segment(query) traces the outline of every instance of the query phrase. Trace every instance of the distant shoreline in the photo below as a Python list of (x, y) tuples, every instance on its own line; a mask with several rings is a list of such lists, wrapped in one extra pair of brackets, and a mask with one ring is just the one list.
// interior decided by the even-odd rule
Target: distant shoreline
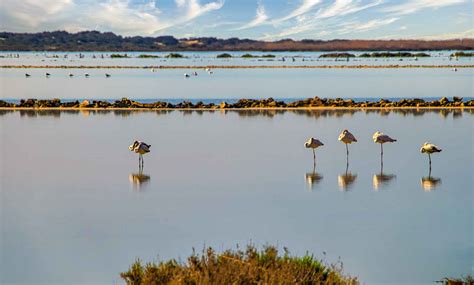
[(235, 65), (173, 65), (165, 66), (167, 65), (151, 66), (116, 66), (106, 65), (102, 66), (98, 65), (50, 65), (0, 65), (0, 69), (77, 69), (203, 69), (207, 68), (214, 69), (383, 69), (426, 68), (474, 68), (474, 64), (464, 65), (403, 65), (392, 64), (388, 65), (313, 65)]
[(67, 102), (63, 102), (59, 99), (48, 99), (44, 100), (34, 99), (22, 99), (17, 103), (11, 103), (0, 99), (0, 109), (23, 110), (31, 109), (36, 110), (78, 110), (82, 109), (87, 110), (336, 110), (341, 109), (346, 110), (363, 109), (372, 110), (384, 109), (382, 110), (399, 109), (461, 109), (465, 108), (474, 109), (474, 99), (468, 100), (458, 97), (454, 97), (450, 101), (446, 96), (438, 100), (426, 101), (422, 99), (402, 99), (394, 101), (386, 99), (381, 99), (378, 101), (368, 101), (356, 102), (352, 99), (346, 99), (338, 98), (334, 99), (314, 97), (290, 102), (286, 102), (272, 98), (262, 99), (241, 99), (233, 103), (223, 101), (217, 104), (213, 103), (205, 103), (201, 101), (194, 103), (184, 100), (178, 103), (171, 103), (164, 101), (159, 101), (148, 103), (143, 103), (126, 98), (112, 102), (100, 100), (78, 100)]
[(268, 107), (246, 108), (135, 108), (129, 107), (125, 108), (107, 107), (109, 108), (93, 107), (0, 107), (0, 110), (20, 111), (24, 110), (41, 111), (140, 111), (208, 111), (212, 112), (217, 111), (319, 111), (317, 110), (326, 111), (362, 111), (366, 110), (368, 111), (387, 110), (385, 111), (394, 110), (474, 110), (474, 106), (466, 106), (446, 107), (442, 106), (440, 107)]

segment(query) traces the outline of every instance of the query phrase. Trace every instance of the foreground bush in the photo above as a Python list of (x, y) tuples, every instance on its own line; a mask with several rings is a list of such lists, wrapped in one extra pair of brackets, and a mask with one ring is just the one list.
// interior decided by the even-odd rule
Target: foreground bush
[(445, 285), (474, 285), (474, 277), (470, 275), (468, 275), (468, 276), (460, 278), (444, 278), (443, 280), (439, 281), (439, 283), (443, 283)]
[(357, 279), (342, 275), (342, 264), (327, 266), (309, 254), (302, 257), (292, 257), (286, 249), (284, 255), (279, 255), (277, 249), (269, 245), (259, 252), (254, 246), (248, 245), (245, 251), (239, 249), (226, 251), (219, 254), (209, 247), (199, 255), (194, 252), (184, 264), (173, 259), (156, 263), (148, 263), (144, 266), (139, 259), (127, 271), (120, 274), (127, 284), (132, 285), (167, 284), (296, 284), (358, 284)]

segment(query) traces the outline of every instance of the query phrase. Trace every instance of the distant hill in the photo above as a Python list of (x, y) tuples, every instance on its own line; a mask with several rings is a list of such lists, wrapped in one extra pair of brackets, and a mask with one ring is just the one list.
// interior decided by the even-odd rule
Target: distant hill
[(438, 50), (474, 50), (474, 39), (434, 40), (427, 41), (423, 40), (341, 40), (337, 39), (325, 41), (321, 40), (302, 40), (298, 41), (287, 39), (271, 42), (237, 38), (221, 39), (213, 37), (206, 37), (178, 39), (171, 36), (144, 37), (140, 36), (125, 37), (109, 32), (87, 31), (75, 33), (70, 33), (63, 31), (56, 31), (52, 32), (30, 33), (20, 33), (0, 32), (0, 51), (7, 51), (251, 51), (369, 51)]

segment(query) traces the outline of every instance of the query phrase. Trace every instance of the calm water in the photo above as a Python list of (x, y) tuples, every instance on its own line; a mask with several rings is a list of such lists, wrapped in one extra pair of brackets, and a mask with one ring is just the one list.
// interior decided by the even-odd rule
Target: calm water
[[(211, 76), (203, 70), (196, 70), (199, 75), (184, 79), (183, 72), (191, 74), (194, 70), (183, 69), (150, 71), (145, 69), (49, 69), (0, 69), (0, 99), (50, 98), (73, 99), (77, 98), (96, 99), (118, 99), (125, 97), (136, 99), (213, 99), (218, 98), (229, 99), (252, 98), (305, 98), (317, 96), (331, 98), (341, 97), (348, 98), (377, 98), (442, 97), (446, 96), (473, 97), (473, 84), (474, 68), (460, 68), (456, 73), (449, 68), (439, 69), (409, 69), (254, 69), (242, 70), (216, 69)], [(31, 78), (25, 78), (25, 72), (31, 74)], [(52, 73), (49, 78), (44, 77), (46, 72)], [(105, 73), (111, 73), (111, 78), (105, 78)], [(69, 78), (68, 73), (76, 74), (73, 78)], [(89, 78), (84, 77), (85, 72), (90, 74)]]
[[(118, 275), (138, 257), (146, 261), (176, 257), (185, 258), (194, 247), (200, 249), (207, 244), (219, 250), (252, 241), (258, 245), (269, 243), (286, 246), (296, 255), (308, 251), (330, 262), (343, 260), (345, 270), (368, 284), (385, 282), (400, 283), (429, 283), (447, 276), (459, 276), (472, 273), (474, 252), (473, 237), (473, 213), (474, 115), (472, 111), (386, 112), (273, 111), (193, 112), (174, 111), (170, 112), (66, 112), (2, 111), (0, 115), (1, 190), (0, 195), (0, 284), (108, 284), (121, 283)], [(145, 157), (144, 174), (138, 175), (138, 157), (126, 149), (135, 137), (152, 144), (152, 152)], [(379, 147), (370, 139), (375, 130), (381, 130), (400, 140), (385, 147), (383, 176), (380, 167)], [(345, 146), (336, 139), (343, 128), (349, 128), (360, 141), (350, 147), (350, 164), (346, 170)], [(424, 141), (434, 142), (443, 148), (443, 152), (433, 156), (433, 168), (429, 177), (427, 157), (418, 151)], [(325, 144), (317, 153), (317, 166), (313, 173), (312, 152), (302, 146), (309, 136), (320, 138)]]

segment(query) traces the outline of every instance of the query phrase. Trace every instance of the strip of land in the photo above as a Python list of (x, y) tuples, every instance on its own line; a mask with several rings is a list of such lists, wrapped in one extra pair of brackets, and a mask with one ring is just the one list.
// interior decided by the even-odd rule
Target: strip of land
[(288, 110), (331, 109), (335, 110), (342, 109), (444, 109), (460, 109), (465, 108), (474, 109), (474, 100), (465, 100), (459, 97), (453, 97), (451, 101), (446, 96), (438, 100), (426, 101), (423, 99), (401, 99), (397, 101), (392, 101), (385, 99), (381, 99), (378, 101), (368, 101), (356, 102), (351, 99), (344, 99), (340, 98), (332, 99), (315, 97), (302, 100), (298, 100), (290, 102), (279, 101), (272, 98), (264, 99), (241, 99), (236, 102), (232, 103), (223, 102), (219, 104), (199, 102), (194, 103), (188, 101), (184, 101), (174, 104), (164, 101), (158, 101), (150, 103), (144, 103), (124, 98), (113, 102), (98, 100), (90, 100), (61, 102), (60, 99), (41, 100), (35, 99), (23, 99), (16, 103), (0, 100), (0, 109), (21, 110), (33, 109), (50, 110), (54, 109), (61, 110), (75, 110), (79, 109), (102, 110), (263, 110), (267, 109), (278, 110)]
[(136, 66), (98, 65), (0, 65), (0, 69), (207, 69), (205, 68), (214, 69), (385, 69), (408, 68), (474, 68), (474, 65), (405, 65), (392, 64), (388, 65), (201, 65), (203, 66), (195, 65), (169, 65), (147, 66)]

